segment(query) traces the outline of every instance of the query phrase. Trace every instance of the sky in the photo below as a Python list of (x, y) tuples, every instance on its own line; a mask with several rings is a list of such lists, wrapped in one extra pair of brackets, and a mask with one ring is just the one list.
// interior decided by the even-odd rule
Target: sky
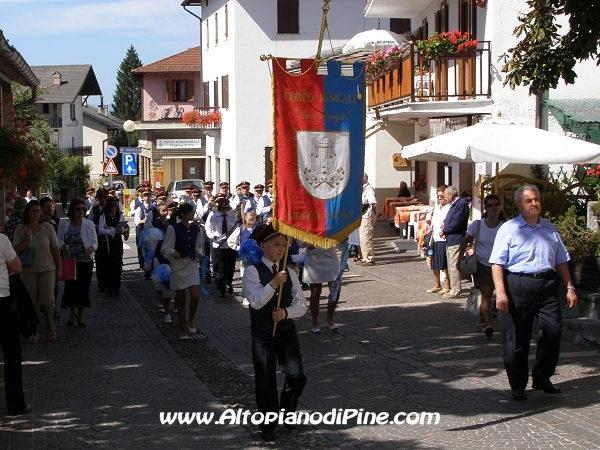
[[(0, 28), (9, 42), (23, 57), (29, 65), (91, 64), (104, 96), (104, 104), (112, 104), (116, 85), (116, 74), (129, 46), (133, 44), (143, 65), (151, 63), (199, 45), (199, 20), (181, 8), (181, 0), (0, 0)], [(89, 97), (88, 105), (97, 106), (100, 102), (100, 97)], [(200, 17), (200, 8), (192, 7), (191, 11)]]

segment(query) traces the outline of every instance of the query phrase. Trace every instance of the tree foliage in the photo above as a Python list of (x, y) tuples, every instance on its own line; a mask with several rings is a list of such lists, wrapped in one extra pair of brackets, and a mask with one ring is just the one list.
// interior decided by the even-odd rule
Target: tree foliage
[[(26, 133), (27, 140), (32, 144), (32, 155), (23, 158), (21, 162), (22, 169), (26, 169), (19, 176), (19, 187), (34, 188), (41, 186), (47, 188), (48, 192), (52, 191), (57, 193), (61, 185), (84, 188), (91, 172), (91, 164), (83, 164), (83, 156), (63, 156), (58, 145), (52, 142), (52, 131), (46, 119), (38, 117), (33, 107), (26, 107), (15, 112), (15, 124)], [(20, 104), (30, 99), (32, 94), (30, 88), (15, 83), (11, 86), (14, 104)], [(46, 90), (42, 87), (38, 93), (38, 99), (42, 99)]]
[[(507, 73), (504, 85), (508, 84), (513, 90), (517, 85), (528, 86), (530, 93), (538, 94), (556, 87), (561, 78), (568, 84), (573, 84), (577, 75), (574, 69), (576, 62), (591, 59), (598, 59), (600, 36), (600, 0), (526, 0), (531, 11), (519, 18), (520, 24), (512, 32), (520, 42), (500, 58), (504, 60), (502, 71)], [(556, 20), (563, 15), (568, 17), (568, 29), (565, 33), (560, 30), (561, 26)]]
[(117, 74), (117, 85), (113, 100), (114, 108), (110, 113), (123, 120), (140, 120), (141, 116), (141, 88), (139, 84), (133, 80), (133, 75), (131, 71), (136, 68), (143, 65), (133, 45), (130, 45), (123, 60), (120, 65)]

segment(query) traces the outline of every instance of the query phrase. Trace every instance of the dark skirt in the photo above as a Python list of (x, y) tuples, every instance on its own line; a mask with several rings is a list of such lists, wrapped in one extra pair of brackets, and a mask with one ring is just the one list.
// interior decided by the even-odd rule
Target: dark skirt
[(432, 259), (431, 260), (431, 270), (443, 270), (447, 269), (446, 241), (435, 241), (434, 243)]
[(67, 309), (74, 303), (77, 307), (91, 307), (89, 294), (91, 283), (93, 268), (93, 261), (79, 263), (81, 262), (76, 262), (77, 270), (77, 279), (72, 281), (65, 281), (65, 287), (61, 304), (61, 308)]

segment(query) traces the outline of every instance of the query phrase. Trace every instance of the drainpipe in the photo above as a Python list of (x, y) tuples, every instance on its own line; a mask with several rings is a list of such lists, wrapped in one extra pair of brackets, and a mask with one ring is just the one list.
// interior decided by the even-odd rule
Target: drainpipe
[(14, 109), (17, 110), (33, 105), (37, 99), (38, 87), (40, 83), (30, 67), (24, 59), (16, 49), (8, 43), (1, 29), (0, 32), (0, 56), (1, 56), (10, 63), (15, 72), (15, 76), (11, 76), (14, 80), (23, 85), (29, 86), (32, 91), (32, 98), (20, 104), (14, 105)]
[(202, 28), (201, 24), (202, 22), (202, 18), (191, 11), (187, 9), (188, 0), (184, 0), (181, 4), (184, 10), (190, 14), (198, 19), (200, 24), (199, 36), (200, 56), (200, 78), (201, 84), (200, 86), (202, 94), (202, 106), (206, 105), (206, 99), (204, 99), (203, 76), (203, 69), (202, 46)]

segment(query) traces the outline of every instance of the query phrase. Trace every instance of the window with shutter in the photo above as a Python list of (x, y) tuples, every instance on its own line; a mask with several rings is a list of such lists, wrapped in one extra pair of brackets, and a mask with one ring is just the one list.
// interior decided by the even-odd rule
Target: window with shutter
[(224, 7), (225, 19), (224, 17), (225, 21), (224, 36), (226, 40), (228, 37), (228, 7), (227, 3)]
[(299, 0), (277, 0), (277, 29), (279, 34), (299, 34)]
[(219, 45), (218, 44), (218, 13), (215, 13), (214, 17), (215, 19), (215, 46)]
[(210, 105), (210, 86), (209, 82), (203, 82), (203, 107), (209, 107)]
[(214, 93), (213, 91), (214, 97), (214, 107), (219, 107), (219, 90), (218, 79), (213, 81), (214, 85), (213, 84)]
[(166, 84), (166, 101), (169, 102), (173, 102), (174, 100), (174, 80), (167, 80)]
[(194, 80), (188, 80), (186, 81), (187, 99), (185, 99), (189, 102), (193, 102), (194, 100)]
[(229, 105), (228, 82), (228, 75), (225, 75), (221, 77), (222, 92), (222, 108), (228, 109)]

